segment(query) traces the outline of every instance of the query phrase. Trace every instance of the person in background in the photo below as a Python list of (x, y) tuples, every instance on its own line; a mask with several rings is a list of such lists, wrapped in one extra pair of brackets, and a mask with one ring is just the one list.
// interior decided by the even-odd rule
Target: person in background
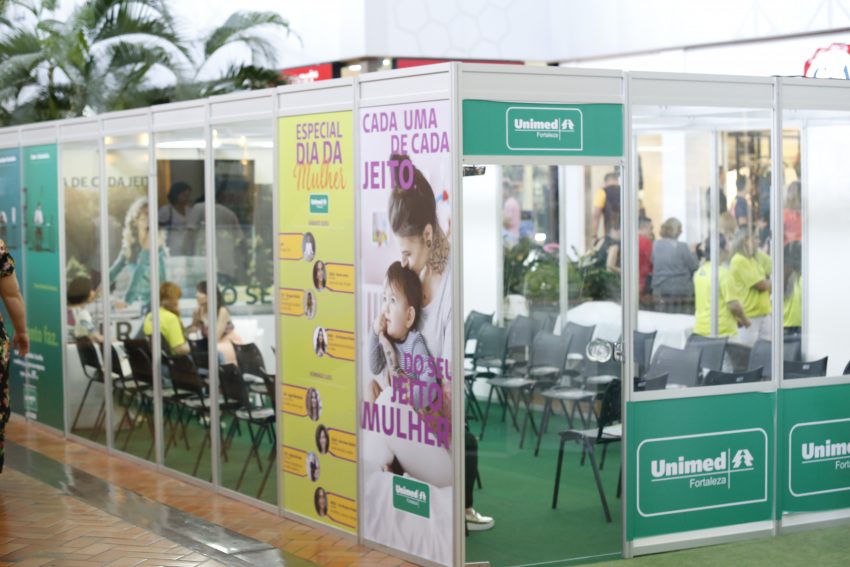
[[(159, 325), (161, 334), (166, 344), (162, 345), (164, 351), (167, 347), (169, 354), (176, 355), (189, 354), (190, 348), (185, 338), (182, 322), (179, 317), (179, 300), (181, 296), (181, 290), (177, 284), (170, 282), (163, 282), (160, 289)], [(153, 313), (148, 313), (145, 317), (143, 324), (143, 333), (149, 337), (153, 334)]]
[(34, 237), (34, 246), (36, 251), (41, 251), (43, 243), (43, 229), (45, 222), (44, 215), (41, 202), (38, 202), (34, 211), (33, 222), (35, 228)]
[(644, 216), (639, 219), (638, 234), (639, 268), (639, 292), (641, 299), (651, 293), (651, 276), (653, 268), (652, 261), (654, 234), (653, 224), (651, 219)]
[(749, 213), (749, 203), (747, 197), (747, 177), (739, 172), (736, 182), (737, 192), (733, 209), (734, 216), (738, 227), (744, 227), (749, 226), (750, 222)]
[(4, 451), (5, 427), (10, 417), (11, 412), (9, 386), (9, 364), (12, 347), (16, 351), (19, 357), (26, 357), (29, 351), (29, 340), (27, 332), (25, 304), (18, 285), (17, 279), (14, 275), (15, 261), (8, 252), (5, 241), (0, 241), (0, 295), (10, 317), (14, 330), (14, 336), (10, 342), (3, 320), (0, 317), (0, 472), (2, 472), (4, 463)]
[(801, 196), (801, 185), (799, 181), (794, 181), (788, 185), (786, 192), (785, 204), (783, 212), (784, 238), (784, 245), (788, 245), (791, 242), (799, 242), (802, 238)]
[(693, 313), (694, 289), (692, 276), (698, 267), (697, 258), (685, 243), (678, 240), (682, 232), (682, 224), (678, 219), (671, 217), (662, 224), (660, 231), (661, 238), (655, 241), (653, 245), (652, 266), (652, 291), (657, 310), (670, 313)]
[(517, 199), (511, 196), (506, 199), (503, 205), (503, 217), (502, 222), (503, 226), (502, 230), (503, 244), (506, 248), (511, 248), (517, 244), (520, 239), (521, 207)]
[(604, 221), (604, 233), (607, 235), (614, 226), (619, 227), (620, 211), (620, 174), (616, 171), (612, 171), (605, 175), (604, 180), (604, 186), (596, 191), (593, 201), (593, 209), (591, 223), (591, 241), (596, 240), (599, 234), (600, 220)]
[(740, 342), (751, 347), (758, 339), (771, 340), (771, 283), (769, 278), (772, 265), (770, 258), (756, 248), (752, 235), (748, 229), (742, 229), (736, 234), (732, 249), (733, 255), (730, 264), (730, 271), (737, 295), (741, 300), (746, 317), (751, 321), (751, 326), (740, 329)]
[(159, 208), (158, 215), (159, 228), (166, 232), (166, 242), (171, 256), (182, 256), (187, 254), (187, 217), (191, 200), (192, 189), (190, 185), (183, 181), (177, 181), (171, 185), (168, 194), (168, 203)]
[[(220, 364), (237, 364), (235, 350), (233, 344), (242, 344), (242, 340), (236, 332), (235, 328), (221, 292), (216, 285), (217, 314), (216, 325), (216, 343)], [(203, 337), (209, 339), (208, 303), (207, 292), (207, 281), (202, 281), (196, 285), (196, 295), (197, 307), (193, 314), (192, 324), (186, 329), (186, 333), (200, 332)]]
[(86, 276), (78, 276), (69, 283), (67, 292), (68, 314), (68, 329), (71, 340), (81, 337), (87, 337), (96, 343), (103, 343), (104, 337), (97, 330), (92, 317), (86, 306), (93, 301), (96, 295), (90, 278)]
[[(738, 327), (748, 327), (750, 322), (737, 295), (737, 288), (733, 283), (729, 269), (729, 254), (725, 237), (720, 233), (719, 238), (719, 248), (717, 256), (718, 268), (718, 319), (717, 336), (734, 337), (738, 332)], [(706, 259), (694, 274), (693, 279), (695, 295), (695, 322), (693, 333), (704, 336), (711, 336), (712, 272), (710, 239), (707, 239), (703, 248)]]
[(801, 268), (801, 240), (793, 240), (785, 245), (784, 250), (784, 320), (783, 325), (785, 335), (800, 335), (802, 324), (802, 291)]

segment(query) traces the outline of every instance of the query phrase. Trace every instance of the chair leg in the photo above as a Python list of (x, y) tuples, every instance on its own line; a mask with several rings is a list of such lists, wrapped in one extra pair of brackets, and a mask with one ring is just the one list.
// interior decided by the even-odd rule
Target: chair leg
[(276, 444), (273, 442), (272, 450), (269, 457), (269, 461), (261, 483), (256, 497), (260, 499), (266, 485), (271, 472), (275, 468)]
[(617, 494), (616, 495), (618, 499), (621, 498), (622, 480), (622, 466), (621, 464), (618, 476)]
[[(520, 402), (519, 394), (518, 392), (516, 398), (511, 394), (507, 392), (503, 392), (506, 404), (506, 409), (510, 414), (514, 427), (517, 432), (520, 432), (520, 428), (517, 420)], [(511, 401), (514, 400), (514, 404), (512, 406)]]
[(556, 509), (557, 508), (560, 480), (562, 469), (563, 456), (564, 452), (564, 447), (566, 440), (562, 437), (560, 441), (559, 451), (557, 460), (557, 464), (554, 488), (553, 492), (552, 509)]
[(92, 384), (92, 380), (89, 380), (85, 389), (84, 394), (82, 398), (71, 427), (72, 432), (76, 429), (77, 423), (83, 408)]
[(548, 426), (549, 420), (552, 410), (551, 403), (551, 399), (547, 398), (545, 400), (542, 418), (538, 432), (534, 454), (534, 456), (538, 456), (543, 435), (546, 431)]
[(193, 470), (192, 476), (197, 476), (197, 472), (199, 468), (207, 443), (211, 442), (210, 433), (209, 429), (206, 429), (205, 435), (198, 453), (195, 464)]
[(604, 467), (605, 460), (607, 453), (607, 449), (608, 445), (606, 442), (603, 446), (602, 456), (601, 456), (599, 469), (602, 470)]
[(105, 398), (98, 411), (95, 422), (89, 437), (93, 441), (102, 427), (105, 427)]
[(490, 389), (488, 396), (486, 408), (482, 422), (481, 429), (479, 436), (479, 440), (483, 440), (484, 434), (488, 420), (492, 399), (493, 392), (496, 388), (491, 384)]
[(523, 423), (519, 448), (523, 448), (526, 431), (528, 422), (530, 421), (533, 433), (540, 435), (534, 419), (530, 403), (535, 389), (533, 387), (527, 390), (525, 389), (521, 390), (518, 394), (524, 402), (526, 409), (526, 414)]
[(589, 457), (593, 471), (598, 491), (603, 508), (607, 523), (612, 523), (612, 520), (605, 495), (600, 473), (596, 462), (594, 448), (595, 443), (590, 442), (585, 438), (582, 442), (586, 449), (586, 452)]

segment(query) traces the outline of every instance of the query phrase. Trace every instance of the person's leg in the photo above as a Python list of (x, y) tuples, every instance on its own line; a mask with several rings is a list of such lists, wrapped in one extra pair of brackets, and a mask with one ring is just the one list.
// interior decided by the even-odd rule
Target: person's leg
[(467, 529), (473, 531), (477, 531), (488, 530), (494, 526), (494, 522), (493, 518), (479, 514), (472, 506), (473, 500), (473, 491), (475, 482), (478, 475), (478, 447), (477, 440), (467, 429), (466, 433), (465, 470), (465, 518)]

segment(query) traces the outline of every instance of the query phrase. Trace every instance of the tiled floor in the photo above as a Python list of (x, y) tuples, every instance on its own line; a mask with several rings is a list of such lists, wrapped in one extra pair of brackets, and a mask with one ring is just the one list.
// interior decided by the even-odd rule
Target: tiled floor
[[(185, 565), (247, 564), (235, 558), (235, 563), (197, 552), (198, 547), (183, 545), (159, 534), (164, 532), (135, 525), (75, 498), (73, 490), (64, 492), (18, 472), (14, 458), (14, 451), (10, 450), (0, 486), (0, 565), (38, 566), (113, 565)], [(298, 523), (163, 474), (124, 459), (68, 441), (14, 416), (7, 428), (7, 439), (21, 447), (87, 473), (121, 489), (108, 493), (113, 500), (126, 500), (128, 495), (160, 503), (264, 544), (283, 551), (288, 564), (342, 566), (411, 566), (407, 562), (357, 544), (354, 539)], [(246, 563), (260, 565), (255, 558)], [(125, 548), (134, 548), (132, 554)]]

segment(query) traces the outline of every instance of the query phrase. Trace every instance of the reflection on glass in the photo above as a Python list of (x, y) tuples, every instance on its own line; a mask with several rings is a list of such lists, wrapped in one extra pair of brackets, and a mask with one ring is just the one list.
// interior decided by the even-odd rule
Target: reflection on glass
[[(223, 441), (229, 460), (221, 462), (221, 477), (223, 486), (270, 503), (277, 503), (276, 456), (276, 417), (274, 393), (275, 358), (272, 349), (274, 339), (273, 284), (273, 216), (272, 187), (273, 177), (272, 130), (267, 123), (243, 123), (230, 126), (217, 126), (213, 133), (214, 146), (216, 265), (217, 280), (209, 290), (217, 295), (218, 315), (213, 325), (206, 324), (206, 293), (198, 287), (198, 301), (203, 310), (198, 313), (200, 337), (214, 336), (219, 363), (225, 365), (219, 373), (219, 380), (235, 382), (236, 391), (246, 390), (249, 394), (240, 400), (228, 399), (234, 392), (222, 386), (226, 403), (222, 411)], [(310, 291), (306, 296), (311, 304), (305, 307), (308, 318), (316, 314), (316, 296)], [(323, 264), (320, 250), (315, 265)], [(319, 279), (327, 276), (319, 268)]]
[[(617, 343), (621, 334), (621, 172), (613, 166), (487, 166), (469, 169), (463, 180), (463, 229), (467, 424), (466, 455), (466, 518), (470, 531), (476, 532), (467, 539), (467, 561), (500, 564), (557, 563), (586, 556), (620, 555), (620, 516), (616, 500), (619, 469), (619, 438), (612, 438), (601, 474), (602, 490), (597, 490), (592, 466), (577, 467), (582, 451), (579, 436), (564, 440), (562, 464), (566, 473), (556, 480), (555, 472), (562, 438), (558, 433), (569, 428), (593, 430), (594, 439), (598, 426), (619, 422), (620, 362), (586, 360), (586, 348), (594, 337)], [(613, 412), (598, 412), (597, 395), (608, 400)], [(560, 500), (553, 509), (553, 484), (559, 488)], [(596, 466), (601, 460), (602, 446), (595, 446)], [(476, 477), (491, 489), (479, 492)], [(496, 528), (487, 531), (488, 517), (495, 520)], [(547, 522), (528, 521), (546, 515)]]
[(640, 205), (638, 224), (639, 278), (635, 285), (639, 289), (638, 333), (635, 338), (635, 355), (641, 382), (666, 374), (666, 388), (736, 383), (770, 378), (771, 351), (770, 148), (769, 114), (763, 111), (689, 107), (676, 108), (647, 106), (635, 108), (635, 134), (640, 170), (638, 178)]
[[(99, 301), (101, 285), (100, 216), (99, 150), (96, 142), (62, 144), (61, 153), (61, 170), (65, 203), (73, 203), (74, 207), (66, 207), (65, 228), (67, 311), (66, 365), (65, 369), (69, 395), (67, 401), (71, 424), (71, 432), (106, 444), (106, 396), (103, 372), (103, 303)], [(34, 245), (38, 250), (44, 244), (45, 218), (38, 204), (34, 213), (35, 238)], [(0, 212), (0, 225), (5, 229), (6, 224), (5, 212)]]
[[(198, 305), (197, 287), (206, 277), (203, 222), (205, 212), (204, 195), (205, 141), (202, 128), (158, 133), (155, 140), (158, 199), (156, 206), (157, 225), (162, 234), (161, 249), (165, 251), (165, 267), (160, 272), (160, 333), (163, 356), (162, 365), (162, 394), (164, 421), (164, 462), (170, 468), (206, 480), (211, 480), (211, 428), (215, 426), (210, 419), (211, 397), (208, 366), (204, 347), (192, 346), (192, 338), (184, 331)], [(152, 335), (155, 329), (146, 321), (145, 334)]]
[(108, 238), (110, 329), (109, 337), (113, 376), (113, 391), (115, 403), (114, 448), (154, 461), (154, 418), (152, 365), (149, 344), (141, 337), (142, 319), (150, 307), (151, 297), (150, 260), (151, 236), (149, 231), (147, 198), (149, 168), (148, 137), (144, 134), (134, 136), (106, 137), (105, 142), (106, 154), (105, 158), (108, 222), (105, 233)]

